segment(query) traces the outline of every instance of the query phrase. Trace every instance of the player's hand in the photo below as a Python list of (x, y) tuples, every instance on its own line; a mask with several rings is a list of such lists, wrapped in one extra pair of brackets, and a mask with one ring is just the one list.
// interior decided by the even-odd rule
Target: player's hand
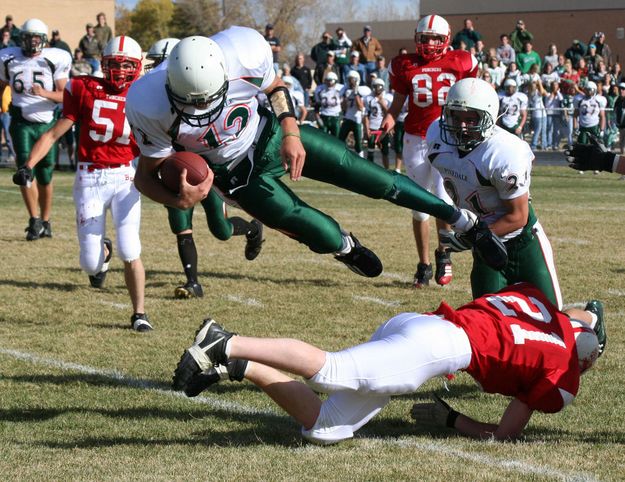
[(12, 177), (13, 183), (17, 185), (30, 187), (31, 183), (32, 183), (33, 177), (32, 169), (26, 166), (21, 166), (17, 171)]
[(573, 148), (565, 151), (569, 165), (573, 169), (580, 171), (595, 170), (612, 172), (615, 158), (615, 154), (608, 151), (604, 144), (595, 136), (591, 134), (589, 136), (590, 144), (582, 144), (578, 143), (574, 144)]
[(470, 230), (477, 224), (478, 220), (477, 216), (472, 212), (466, 209), (457, 209), (451, 219), (447, 220), (456, 232), (463, 233)]
[(395, 120), (392, 115), (387, 113), (384, 118), (380, 128), (381, 132), (382, 130), (381, 138), (392, 130), (394, 129), (396, 123)]
[(506, 265), (508, 260), (507, 249), (504, 243), (491, 231), (486, 223), (479, 220), (475, 226), (463, 234), (463, 240), (472, 245), (475, 252), (484, 263), (494, 270), (502, 270)]
[(453, 410), (444, 400), (433, 394), (433, 402), (427, 403), (418, 403), (414, 404), (411, 410), (411, 416), (417, 423), (427, 425), (433, 424), (437, 426), (441, 426), (446, 427), (448, 422), (449, 415)]
[(299, 136), (289, 135), (284, 135), (282, 140), (281, 151), (282, 164), (285, 170), (289, 171), (291, 181), (297, 181), (301, 178), (305, 160), (306, 153), (300, 138)]
[(439, 241), (442, 246), (453, 252), (460, 252), (471, 249), (471, 245), (465, 238), (464, 240), (464, 235), (449, 230), (441, 229), (439, 231)]
[(522, 128), (521, 127), (517, 127), (515, 130), (515, 134), (518, 135), (520, 135), (522, 131)]
[(213, 183), (214, 175), (213, 171), (209, 168), (207, 178), (199, 184), (195, 185), (189, 184), (186, 179), (187, 169), (182, 169), (180, 176), (180, 187), (176, 207), (183, 209), (187, 209), (204, 200), (208, 195)]
[(41, 85), (37, 83), (35, 83), (32, 87), (30, 92), (34, 95), (38, 96), (45, 97), (45, 93), (47, 93), (47, 90)]

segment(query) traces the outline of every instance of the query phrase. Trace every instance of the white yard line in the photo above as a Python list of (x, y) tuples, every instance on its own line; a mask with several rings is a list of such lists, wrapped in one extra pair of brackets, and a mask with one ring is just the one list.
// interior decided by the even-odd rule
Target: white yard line
[(130, 304), (119, 303), (103, 300), (98, 300), (98, 303), (103, 305), (110, 306), (114, 308), (121, 309), (119, 310), (131, 308)]
[[(192, 403), (204, 404), (216, 409), (226, 410), (243, 414), (284, 417), (281, 413), (271, 410), (260, 410), (241, 404), (225, 401), (220, 398), (202, 396), (188, 398), (181, 392), (176, 392), (162, 388), (163, 385), (152, 381), (132, 377), (112, 369), (101, 369), (71, 362), (63, 361), (26, 352), (0, 347), (0, 353), (9, 357), (38, 365), (46, 366), (64, 371), (71, 371), (108, 378), (130, 387), (147, 390), (157, 394), (182, 399)], [(464, 451), (440, 442), (423, 442), (405, 438), (395, 439), (371, 438), (357, 437), (365, 447), (380, 445), (404, 448), (415, 448), (420, 451), (441, 454), (481, 464), (491, 468), (503, 469), (524, 475), (534, 475), (557, 478), (564, 480), (577, 480), (592, 481), (597, 480), (589, 474), (577, 473), (566, 473), (545, 465), (535, 465), (519, 460), (492, 457), (480, 453)], [(315, 450), (324, 451), (329, 449), (305, 444), (300, 450), (308, 451)]]
[(352, 295), (353, 299), (357, 301), (364, 301), (382, 305), (390, 307), (399, 307), (401, 303), (398, 301), (394, 301), (386, 300), (379, 298), (366, 296)]
[(265, 306), (259, 301), (253, 298), (246, 298), (236, 295), (235, 295), (230, 294), (225, 296), (226, 299), (230, 301), (251, 306), (261, 308)]

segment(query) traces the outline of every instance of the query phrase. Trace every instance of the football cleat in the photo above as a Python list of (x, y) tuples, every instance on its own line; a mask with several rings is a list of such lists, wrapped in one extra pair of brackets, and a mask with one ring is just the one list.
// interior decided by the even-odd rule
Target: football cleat
[(423, 287), (428, 285), (433, 276), (432, 269), (432, 264), (418, 263), (416, 272), (414, 276), (413, 285), (414, 289), (419, 289)]
[(183, 390), (188, 384), (193, 377), (200, 373), (208, 370), (216, 364), (226, 365), (228, 360), (225, 351), (227, 342), (235, 334), (225, 330), (213, 320), (209, 318), (204, 320), (196, 334), (194, 344), (184, 352), (176, 368), (173, 379), (173, 388), (176, 390)]
[(108, 253), (105, 258), (103, 265), (100, 271), (94, 275), (89, 275), (89, 280), (92, 287), (99, 289), (103, 287), (109, 267), (109, 263), (111, 259), (113, 251), (113, 247), (112, 242), (109, 238), (103, 238), (103, 244), (107, 247)]
[(189, 397), (195, 397), (211, 386), (223, 380), (238, 381), (242, 381), (249, 361), (236, 359), (237, 360), (229, 360), (226, 366), (218, 364), (203, 372), (192, 377), (184, 388), (184, 393)]
[(435, 249), (435, 263), (436, 267), (435, 274), (435, 279), (436, 283), (442, 286), (449, 284), (452, 280), (453, 276), (452, 269), (452, 265), (450, 253), (449, 251), (445, 250), (441, 252)]
[(45, 237), (52, 238), (52, 236), (51, 223), (48, 221), (43, 221), (42, 223), (43, 227), (43, 231), (41, 235), (41, 237)]
[(26, 235), (26, 240), (30, 241), (37, 240), (43, 235), (44, 231), (44, 227), (41, 218), (31, 217), (29, 220), (29, 226), (25, 229)]
[(591, 300), (586, 304), (585, 310), (595, 314), (597, 318), (597, 320), (593, 328), (593, 330), (597, 336), (599, 344), (599, 356), (601, 356), (605, 349), (607, 342), (607, 335), (605, 326), (605, 322), (603, 310), (603, 305), (601, 301), (595, 300)]
[(246, 260), (254, 260), (258, 256), (261, 251), (264, 242), (263, 235), (263, 224), (256, 219), (252, 219), (250, 223), (251, 224), (256, 227), (255, 233), (249, 232), (246, 235), (246, 239), (247, 239), (244, 252)]
[(199, 283), (193, 282), (187, 282), (185, 285), (177, 287), (174, 292), (174, 296), (176, 299), (203, 298), (203, 291), (202, 287)]
[(143, 313), (135, 313), (130, 317), (131, 328), (138, 332), (146, 332), (154, 330), (151, 324), (147, 315), (148, 314)]
[(353, 272), (366, 277), (376, 277), (380, 275), (383, 269), (383, 265), (374, 252), (363, 246), (354, 235), (350, 233), (347, 237), (348, 241), (351, 245), (351, 250), (345, 254), (340, 253), (334, 255), (335, 259), (345, 264)]

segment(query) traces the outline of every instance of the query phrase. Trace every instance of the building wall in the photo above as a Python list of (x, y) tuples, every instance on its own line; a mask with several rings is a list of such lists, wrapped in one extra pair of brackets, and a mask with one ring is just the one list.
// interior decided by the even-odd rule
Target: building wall
[[(510, 33), (514, 28), (519, 17), (523, 19), (527, 28), (534, 36), (533, 47), (541, 56), (545, 54), (550, 43), (555, 43), (562, 54), (571, 44), (574, 39), (587, 43), (594, 32), (601, 31), (606, 34), (606, 42), (612, 50), (616, 61), (625, 62), (625, 35), (619, 35), (619, 28), (625, 33), (625, 8), (620, 9), (550, 11), (546, 12), (472, 14), (445, 14), (452, 30), (452, 35), (463, 28), (464, 18), (471, 18), (477, 31), (481, 33), (487, 47), (496, 47), (499, 43), (499, 34)], [(382, 22), (368, 22), (372, 27), (373, 35), (381, 41), (387, 58), (395, 56), (400, 47), (405, 47), (411, 52), (414, 47), (413, 36), (417, 21), (413, 20)], [(327, 30), (334, 34), (337, 26), (342, 25), (352, 40), (361, 37), (364, 22), (354, 22), (352, 23), (333, 23), (325, 25)], [(422, 13), (427, 14), (423, 7), (422, 1)]]
[(60, 31), (61, 39), (68, 43), (72, 49), (77, 47), (81, 37), (85, 34), (85, 25), (90, 22), (96, 24), (96, 15), (100, 12), (104, 12), (106, 16), (108, 25), (114, 30), (115, 25), (115, 0), (1, 0), (0, 21), (4, 25), (4, 16), (11, 13), (15, 24), (19, 27), (30, 18), (37, 18), (46, 23), (50, 31), (48, 35), (50, 36), (52, 30), (56, 29)]

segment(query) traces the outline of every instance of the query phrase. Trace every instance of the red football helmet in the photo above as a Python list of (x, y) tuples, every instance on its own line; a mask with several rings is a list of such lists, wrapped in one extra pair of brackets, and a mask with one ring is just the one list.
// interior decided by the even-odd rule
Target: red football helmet
[(111, 40), (106, 46), (103, 52), (102, 63), (102, 70), (104, 78), (111, 87), (117, 91), (123, 91), (133, 82), (138, 78), (141, 72), (142, 64), (142, 50), (138, 43), (133, 39), (127, 36), (118, 36)]
[(420, 20), (415, 31), (415, 37), (416, 51), (417, 55), (427, 61), (436, 60), (442, 56), (449, 47), (451, 35), (449, 24), (445, 19), (437, 15), (427, 15)]

